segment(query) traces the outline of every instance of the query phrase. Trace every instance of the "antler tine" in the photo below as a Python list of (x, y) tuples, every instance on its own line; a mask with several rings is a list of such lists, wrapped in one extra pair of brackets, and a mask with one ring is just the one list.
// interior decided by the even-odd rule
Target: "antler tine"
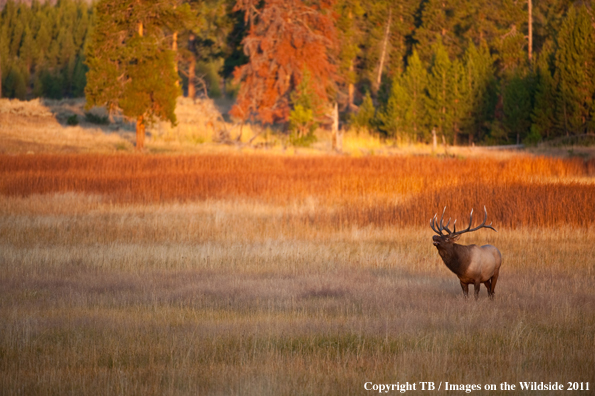
[[(451, 219), (450, 217), (448, 221), (447, 222), (447, 223), (444, 227), (444, 228), (448, 233), (449, 235), (452, 234), (452, 230), (451, 232), (449, 228), (448, 228), (450, 224)], [(456, 223), (456, 218), (455, 221)]]
[(464, 230), (455, 233), (453, 234), (460, 235), (467, 232), (472, 232), (478, 230), (482, 228), (489, 228), (497, 232), (497, 230), (492, 226), (491, 222), (490, 225), (485, 225), (485, 224), (487, 220), (487, 210), (484, 205), (484, 219), (482, 223), (478, 226), (474, 228), (471, 228), (472, 222), (473, 212), (473, 208), (470, 215), (470, 219), (469, 226)]
[(446, 205), (443, 210), (443, 212), (440, 220), (439, 227), (440, 232), (441, 230), (441, 236), (442, 234), (442, 230), (444, 230), (443, 224), (443, 220), (446, 208)]
[(443, 235), (441, 231), (438, 231), (435, 227), (435, 219), (437, 223), (437, 212), (432, 219), (431, 218), (430, 225), (434, 232), (435, 232), (440, 235)]

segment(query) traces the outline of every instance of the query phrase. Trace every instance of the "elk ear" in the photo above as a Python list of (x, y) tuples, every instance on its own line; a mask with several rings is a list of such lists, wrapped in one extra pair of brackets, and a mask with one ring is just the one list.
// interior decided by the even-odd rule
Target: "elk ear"
[(449, 235), (448, 240), (451, 242), (455, 242), (460, 238), (461, 234), (458, 235), (450, 236)]

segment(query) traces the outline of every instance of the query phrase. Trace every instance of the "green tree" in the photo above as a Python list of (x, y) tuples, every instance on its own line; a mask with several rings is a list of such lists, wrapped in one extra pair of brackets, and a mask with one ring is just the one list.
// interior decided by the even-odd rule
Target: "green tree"
[(488, 131), (487, 126), (493, 119), (494, 111), (497, 99), (497, 84), (494, 67), (494, 62), (486, 43), (482, 42), (479, 47), (470, 42), (466, 51), (464, 59), (466, 78), (468, 101), (468, 122), (463, 127), (462, 132), (468, 136), (468, 140), (470, 144), (476, 140), (482, 140)]
[(22, 100), (24, 100), (26, 96), (27, 88), (24, 76), (17, 66), (13, 65), (12, 66), (6, 78), (4, 84), (3, 92), (4, 96), (11, 98), (16, 98)]
[(111, 112), (119, 108), (125, 116), (136, 120), (137, 149), (142, 150), (144, 145), (145, 125), (157, 118), (176, 124), (175, 108), (176, 98), (180, 93), (174, 61), (174, 55), (164, 35), (164, 28), (175, 19), (176, 13), (168, 2), (155, 0), (133, 1), (101, 0), (95, 7), (95, 26), (86, 53), (86, 63), (88, 67), (86, 93), (88, 107), (96, 105), (106, 105)]
[(531, 112), (533, 108), (533, 80), (530, 74), (527, 75), (515, 74), (507, 81), (503, 90), (503, 125), (507, 134), (507, 140), (511, 138), (516, 140), (517, 144), (523, 141), (530, 131), (531, 123)]
[(428, 74), (415, 49), (409, 58), (404, 80), (404, 84), (410, 99), (407, 115), (407, 125), (411, 130), (410, 135), (421, 140), (427, 140), (429, 136), (429, 132), (427, 129), (426, 93), (428, 81)]
[(364, 10), (359, 0), (342, 0), (337, 2), (336, 7), (338, 17), (336, 22), (339, 46), (338, 63), (338, 74), (342, 79), (341, 84), (346, 90), (346, 106), (349, 111), (355, 110), (354, 100), (355, 92), (355, 85), (358, 79), (358, 75), (356, 69), (357, 57), (360, 51), (360, 42), (363, 34), (360, 30), (361, 18), (364, 14)]
[(451, 79), (450, 83), (451, 87), (450, 94), (450, 102), (451, 124), (450, 128), (452, 132), (453, 145), (458, 145), (458, 138), (461, 130), (466, 128), (470, 121), (469, 115), (472, 103), (471, 102), (470, 92), (467, 80), (467, 75), (463, 63), (457, 59), (452, 63), (451, 70)]
[(427, 71), (419, 58), (417, 51), (414, 50), (408, 61), (407, 69), (403, 75), (394, 77), (390, 96), (386, 107), (383, 113), (379, 117), (383, 124), (385, 130), (389, 136), (395, 136), (410, 142), (420, 140), (424, 140), (428, 138), (428, 132), (426, 126), (426, 120), (427, 116), (426, 111), (426, 90), (428, 77)]
[(582, 132), (587, 128), (594, 110), (593, 104), (595, 92), (595, 70), (593, 65), (595, 61), (595, 33), (592, 20), (585, 6), (579, 6), (578, 8), (572, 7), (563, 23), (557, 38), (558, 47), (555, 58), (555, 78), (558, 83), (558, 91), (556, 104), (558, 121), (560, 126), (566, 134)]
[(555, 135), (555, 112), (556, 90), (556, 85), (552, 71), (552, 52), (549, 45), (546, 45), (537, 58), (535, 69), (535, 92), (534, 107), (531, 116), (533, 122), (532, 131), (542, 137), (548, 138)]
[(390, 96), (384, 111), (379, 114), (379, 119), (382, 124), (382, 128), (388, 136), (395, 137), (399, 140), (406, 140), (410, 142), (414, 140), (415, 136), (410, 133), (411, 129), (407, 127), (408, 116), (411, 99), (407, 90), (404, 86), (404, 79), (402, 75), (398, 75), (393, 77)]
[(434, 57), (428, 80), (427, 89), (428, 95), (426, 101), (426, 107), (430, 126), (436, 128), (437, 133), (450, 140), (453, 136), (453, 119), (452, 108), (453, 104), (452, 89), (452, 64), (444, 47), (439, 40), (434, 46)]
[(376, 128), (376, 110), (373, 101), (371, 97), (370, 92), (367, 92), (361, 105), (358, 110), (357, 114), (352, 114), (351, 119), (351, 124), (357, 131), (364, 130), (368, 132)]
[(464, 48), (464, 44), (463, 37), (458, 33), (461, 29), (461, 13), (467, 8), (461, 7), (460, 0), (428, 0), (422, 3), (421, 16), (421, 24), (415, 31), (414, 38), (417, 43), (416, 47), (419, 51), (420, 58), (425, 62), (430, 62), (432, 58), (434, 45), (438, 42), (440, 42), (447, 54), (453, 57), (462, 55)]

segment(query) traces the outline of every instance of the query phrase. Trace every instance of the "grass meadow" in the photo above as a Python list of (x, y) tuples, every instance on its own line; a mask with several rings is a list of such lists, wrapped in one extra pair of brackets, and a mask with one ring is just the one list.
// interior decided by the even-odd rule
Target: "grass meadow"
[[(595, 383), (595, 161), (514, 155), (478, 158), (392, 157), (349, 158), (334, 156), (306, 157), (244, 155), (158, 156), (128, 155), (0, 155), (0, 394), (247, 395), (354, 395), (378, 393), (364, 390), (364, 383), (447, 382), (454, 384), (491, 384), (528, 382), (588, 382), (592, 393)], [(494, 302), (483, 287), (478, 301), (463, 299), (457, 277), (444, 266), (431, 242), (430, 218), (447, 205), (447, 215), (466, 223), (470, 209), (486, 207), (497, 233), (485, 229), (462, 237), (460, 243), (495, 244), (504, 256)], [(496, 390), (489, 394), (537, 394), (533, 392)], [(466, 392), (441, 390), (439, 394), (461, 394)]]

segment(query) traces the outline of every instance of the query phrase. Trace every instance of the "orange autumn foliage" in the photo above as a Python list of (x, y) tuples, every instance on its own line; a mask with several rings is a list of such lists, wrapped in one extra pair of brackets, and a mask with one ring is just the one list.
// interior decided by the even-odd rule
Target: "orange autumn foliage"
[(321, 0), (313, 2), (307, 2), (300, 0), (264, 0), (260, 9), (258, 3), (250, 0), (238, 0), (235, 10), (244, 11), (250, 26), (248, 35), (243, 42), (245, 51), (249, 58), (249, 62), (233, 71), (236, 81), (241, 83), (237, 101), (230, 113), (241, 120), (257, 119), (264, 123), (287, 122), (290, 110), (290, 93), (300, 82), (305, 70), (309, 70), (312, 80), (315, 94), (325, 102), (336, 78), (336, 68), (332, 60), (332, 54), (336, 45), (336, 34), (334, 25), (333, 0)]
[(595, 225), (595, 160), (588, 161), (525, 157), (504, 159), (474, 158), (464, 160), (415, 157), (372, 157), (368, 158), (318, 157), (231, 156), (221, 155), (183, 156), (80, 155), (0, 155), (0, 195), (12, 196), (74, 192), (101, 195), (105, 201), (146, 204), (203, 200), (252, 200), (285, 207), (306, 202), (314, 202), (316, 211), (299, 215), (311, 225), (405, 225), (426, 226), (433, 215), (446, 205), (450, 216), (465, 220), (471, 208), (486, 208), (496, 227), (547, 227), (563, 225), (590, 227)]

